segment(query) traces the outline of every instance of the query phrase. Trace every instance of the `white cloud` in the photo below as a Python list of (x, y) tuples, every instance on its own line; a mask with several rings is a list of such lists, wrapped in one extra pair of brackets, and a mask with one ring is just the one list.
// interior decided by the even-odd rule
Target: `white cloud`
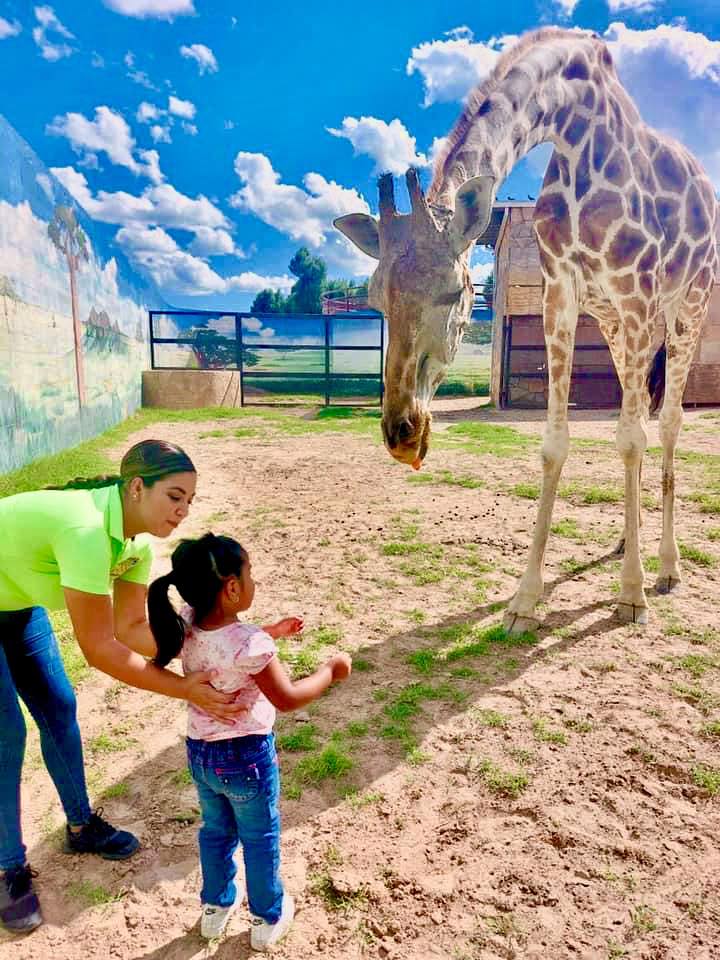
[(204, 259), (212, 256), (223, 255), (232, 255), (242, 259), (246, 258), (245, 252), (240, 248), (235, 246), (233, 238), (227, 230), (221, 228), (195, 227), (195, 237), (188, 249), (193, 254)]
[(139, 106), (136, 113), (136, 119), (141, 123), (149, 123), (161, 117), (165, 112), (153, 104), (145, 101), (142, 101)]
[(148, 89), (155, 90), (159, 89), (150, 79), (146, 72), (139, 70), (135, 68), (135, 56), (132, 51), (128, 51), (123, 58), (124, 63), (128, 69), (127, 76), (134, 82)]
[(53, 34), (66, 39), (75, 39), (74, 35), (67, 29), (57, 17), (52, 7), (48, 6), (35, 6), (34, 11), (38, 26), (34, 27), (32, 31), (33, 40), (40, 50), (42, 58), (52, 62), (72, 55), (76, 50), (67, 43), (54, 41), (48, 38), (48, 34)]
[(176, 16), (191, 15), (195, 14), (193, 0), (103, 0), (106, 7), (120, 14), (137, 18), (151, 18), (171, 20)]
[(180, 47), (180, 52), (183, 57), (195, 60), (197, 64), (200, 76), (207, 72), (212, 73), (219, 71), (217, 61), (211, 49), (205, 45), (196, 43), (188, 46), (184, 45)]
[(1, 17), (0, 18), (0, 40), (1, 40), (16, 36), (20, 34), (22, 30), (21, 24), (17, 21), (13, 21), (11, 22)]
[(116, 239), (134, 265), (151, 276), (161, 289), (172, 293), (193, 296), (226, 293), (232, 290), (238, 290), (248, 293), (256, 293), (267, 287), (289, 290), (295, 281), (287, 275), (277, 276), (263, 276), (249, 271), (229, 277), (223, 277), (216, 272), (203, 260), (181, 249), (173, 238), (161, 228), (133, 225), (119, 229)]
[(634, 11), (638, 13), (650, 12), (658, 6), (661, 0), (607, 0), (609, 9), (611, 13), (616, 13), (624, 11)]
[(191, 136), (195, 136), (198, 134), (198, 130), (197, 125), (189, 123), (185, 121), (181, 121), (181, 127), (184, 132)]
[(157, 143), (163, 142), (168, 143), (172, 143), (169, 127), (158, 124), (155, 124), (150, 127), (150, 134), (154, 142)]
[(489, 262), (480, 262), (472, 264), (470, 271), (472, 282), (476, 284), (482, 284), (487, 278), (493, 274), (493, 260)]
[(699, 158), (714, 181), (716, 188), (720, 186), (720, 145), (710, 132), (716, 129), (720, 106), (720, 41), (708, 39), (704, 34), (687, 30), (684, 26), (663, 24), (649, 30), (634, 30), (619, 22), (610, 25), (605, 35), (622, 81), (634, 99), (645, 122), (675, 137), (682, 142)]
[(375, 163), (373, 174), (388, 172), (399, 175), (403, 174), (410, 166), (423, 167), (428, 163), (426, 156), (416, 152), (416, 142), (399, 119), (395, 118), (388, 124), (382, 120), (372, 117), (362, 117), (358, 119), (351, 117), (344, 117), (341, 129), (327, 128), (328, 132), (334, 136), (347, 139), (352, 143), (355, 155), (365, 154), (371, 157)]
[(158, 163), (158, 154), (154, 151), (140, 151), (139, 156), (145, 163), (139, 162), (134, 155), (135, 142), (127, 123), (122, 116), (106, 106), (100, 106), (95, 109), (95, 120), (89, 120), (81, 114), (72, 112), (61, 116), (56, 116), (46, 128), (48, 134), (66, 137), (70, 142), (72, 149), (82, 157), (96, 156), (97, 152), (104, 152), (113, 163), (127, 168), (137, 175), (143, 175), (157, 183), (163, 179)]
[(94, 196), (83, 174), (70, 167), (51, 168), (51, 171), (92, 218), (108, 223), (123, 225), (134, 224), (182, 229), (194, 232), (199, 228), (228, 229), (230, 224), (225, 215), (202, 194), (193, 199), (182, 194), (171, 185), (167, 183), (147, 187), (140, 196), (121, 191), (111, 193), (101, 190)]
[[(413, 49), (406, 66), (406, 73), (410, 76), (416, 72), (422, 77), (425, 89), (424, 106), (442, 102), (462, 101), (471, 89), (488, 76), (502, 52), (516, 41), (516, 36), (505, 36), (478, 43), (473, 43), (473, 33), (466, 27), (462, 27), (460, 36), (449, 40), (426, 42)], [(459, 31), (450, 31), (451, 35)]]
[(99, 54), (93, 51), (91, 58), (91, 65), (93, 68), (102, 69), (105, 67), (105, 61), (103, 57)]
[(234, 129), (236, 123), (232, 120), (225, 120), (224, 123), (224, 129), (226, 130), (230, 130)]
[(573, 13), (579, 1), (580, 0), (556, 0), (556, 3), (560, 10), (565, 16), (570, 17)]
[(186, 119), (191, 120), (195, 117), (196, 111), (195, 105), (190, 101), (180, 99), (170, 94), (168, 101), (168, 109), (169, 113)]

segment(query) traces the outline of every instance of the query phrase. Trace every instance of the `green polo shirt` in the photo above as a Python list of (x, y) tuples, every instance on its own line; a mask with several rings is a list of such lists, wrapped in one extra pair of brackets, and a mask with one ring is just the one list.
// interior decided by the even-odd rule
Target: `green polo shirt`
[(143, 584), (148, 583), (152, 559), (152, 551), (149, 540), (143, 537), (124, 539), (122, 505), (119, 486), (113, 485), (89, 490), (43, 490), (24, 493), (0, 499), (0, 610), (5, 611), (41, 606), (51, 610), (65, 608), (63, 587), (94, 594), (109, 594), (115, 579)]

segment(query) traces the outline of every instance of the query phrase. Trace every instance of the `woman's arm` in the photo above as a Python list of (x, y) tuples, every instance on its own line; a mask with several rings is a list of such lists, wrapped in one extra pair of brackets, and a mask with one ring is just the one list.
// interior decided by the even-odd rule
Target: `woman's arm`
[(133, 651), (151, 659), (157, 655), (157, 647), (148, 623), (146, 610), (147, 586), (135, 582), (116, 580), (113, 591), (113, 621), (115, 638)]
[(291, 680), (278, 658), (274, 656), (263, 670), (254, 676), (255, 681), (260, 690), (279, 711), (285, 712), (301, 707), (317, 699), (332, 683), (346, 679), (351, 671), (351, 659), (347, 654), (341, 653), (332, 657), (312, 675), (296, 681)]
[(89, 665), (129, 685), (179, 699), (187, 700), (220, 720), (231, 723), (234, 717), (247, 708), (232, 703), (232, 695), (217, 691), (210, 685), (213, 672), (193, 673), (183, 677), (169, 670), (157, 667), (117, 640), (113, 633), (113, 607), (109, 596), (82, 592), (64, 587), (66, 605), (72, 621), (76, 637)]

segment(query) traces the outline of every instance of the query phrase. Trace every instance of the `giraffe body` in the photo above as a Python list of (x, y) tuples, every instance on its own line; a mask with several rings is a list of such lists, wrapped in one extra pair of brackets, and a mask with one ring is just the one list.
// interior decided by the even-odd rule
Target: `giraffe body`
[(469, 247), (487, 226), (495, 192), (516, 161), (537, 143), (551, 141), (554, 147), (534, 214), (543, 278), (543, 312), (548, 368), (548, 414), (542, 450), (543, 484), (528, 563), (505, 620), (513, 630), (535, 625), (534, 608), (543, 591), (542, 569), (558, 482), (569, 448), (567, 409), (577, 316), (582, 311), (596, 318), (609, 346), (623, 391), (616, 443), (625, 468), (625, 545), (618, 613), (625, 619), (645, 623), (647, 607), (639, 545), (640, 469), (647, 442), (648, 389), (646, 381), (656, 329), (665, 322), (665, 396), (659, 422), (663, 453), (663, 519), (658, 590), (669, 590), (680, 581), (679, 554), (674, 533), (674, 452), (682, 419), (682, 395), (718, 267), (716, 232), (718, 207), (712, 185), (693, 156), (680, 144), (645, 125), (617, 77), (608, 48), (594, 35), (548, 28), (526, 36), (500, 59), (491, 77), (471, 95), (438, 160), (427, 198), (423, 196), (414, 170), (407, 173), (413, 213), (402, 217), (395, 212), (391, 177), (381, 177), (380, 222), (361, 214), (339, 219), (337, 226), (380, 263), (370, 282), (370, 302), (387, 316), (389, 331), (382, 430), (391, 455), (418, 468), (428, 448), (430, 429), (429, 404), (455, 353), (472, 308), (472, 290), (467, 265)]

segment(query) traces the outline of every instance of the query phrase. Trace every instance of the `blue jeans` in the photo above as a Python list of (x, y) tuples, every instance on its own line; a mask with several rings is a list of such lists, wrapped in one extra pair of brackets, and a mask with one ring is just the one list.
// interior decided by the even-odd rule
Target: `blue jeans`
[(269, 923), (275, 923), (281, 915), (283, 888), (279, 875), (280, 855), (279, 776), (274, 734), (246, 736), (215, 741), (187, 740), (188, 763), (198, 792), (203, 822), (198, 835), (203, 882), (201, 903), (225, 907), (234, 903), (236, 896), (234, 854), (239, 842), (242, 846), (246, 876), (248, 903), (251, 913)]
[(20, 695), (39, 728), (43, 759), (57, 790), (68, 821), (73, 826), (88, 822), (91, 813), (85, 782), (82, 746), (76, 714), (75, 694), (67, 676), (47, 613), (43, 608), (35, 607), (17, 611), (0, 612), (0, 871), (25, 864), (26, 849), (22, 841), (20, 818), (20, 780), (26, 740), (26, 724), (18, 702)]

